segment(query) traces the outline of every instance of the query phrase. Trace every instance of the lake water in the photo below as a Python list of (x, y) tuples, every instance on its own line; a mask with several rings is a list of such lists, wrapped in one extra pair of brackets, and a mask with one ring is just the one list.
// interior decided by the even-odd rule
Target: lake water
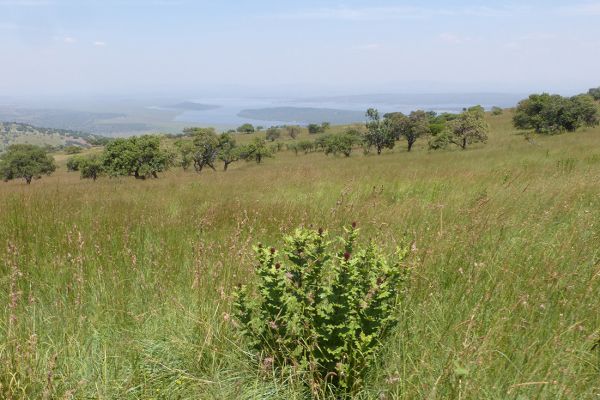
[(240, 117), (239, 113), (243, 110), (252, 109), (265, 109), (277, 107), (297, 107), (324, 108), (355, 111), (360, 112), (354, 120), (343, 121), (348, 123), (364, 121), (361, 113), (370, 108), (376, 108), (382, 113), (399, 111), (405, 113), (420, 109), (439, 112), (459, 112), (464, 108), (479, 104), (488, 109), (494, 106), (506, 108), (515, 106), (517, 102), (526, 96), (519, 94), (504, 94), (482, 93), (480, 94), (393, 94), (323, 97), (298, 99), (286, 98), (212, 97), (188, 99), (195, 103), (216, 105), (220, 108), (205, 110), (183, 110), (176, 116), (175, 121), (206, 126), (233, 127), (249, 122), (256, 126), (261, 125), (265, 127), (295, 123), (306, 125), (306, 121), (279, 121), (275, 119), (253, 119)]

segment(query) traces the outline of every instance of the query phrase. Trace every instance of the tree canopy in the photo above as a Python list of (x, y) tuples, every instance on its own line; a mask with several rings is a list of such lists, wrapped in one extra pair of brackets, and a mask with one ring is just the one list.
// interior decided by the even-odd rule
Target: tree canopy
[(381, 118), (378, 110), (371, 108), (366, 111), (367, 120), (366, 125), (367, 131), (364, 136), (365, 149), (368, 150), (374, 146), (379, 156), (384, 148), (392, 149), (395, 145), (396, 138), (395, 138), (394, 133), (389, 124), (385, 123)]
[(528, 99), (522, 100), (518, 105), (513, 120), (514, 126), (519, 129), (526, 130), (533, 130), (537, 133), (546, 134), (551, 134), (560, 133), (565, 131), (572, 132), (584, 126), (594, 126), (599, 124), (598, 106), (590, 95), (579, 95), (567, 98), (559, 95), (551, 95), (547, 93), (530, 95)]
[(174, 156), (167, 151), (160, 148), (160, 137), (149, 135), (142, 135), (144, 136), (117, 139), (107, 144), (104, 151), (103, 158), (103, 164), (107, 173), (112, 176), (133, 176), (137, 179), (145, 179), (151, 177), (157, 178), (159, 173), (168, 169), (172, 163)]
[(47, 154), (46, 150), (41, 147), (28, 144), (15, 144), (8, 147), (5, 153), (0, 156), (0, 173), (5, 181), (22, 178), (30, 185), (32, 179), (39, 179), (43, 175), (49, 175), (56, 170), (56, 166), (53, 157)]

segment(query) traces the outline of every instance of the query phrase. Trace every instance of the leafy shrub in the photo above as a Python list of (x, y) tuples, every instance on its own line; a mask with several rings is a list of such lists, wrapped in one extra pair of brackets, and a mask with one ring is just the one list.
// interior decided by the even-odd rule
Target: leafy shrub
[(293, 235), (285, 237), (283, 251), (259, 245), (254, 249), (258, 259), (258, 283), (255, 293), (241, 285), (235, 293), (236, 316), (254, 351), (261, 357), (262, 363), (278, 369), (293, 368), (309, 376), (309, 385), (313, 391), (326, 387), (340, 396), (351, 395), (361, 388), (366, 372), (389, 331), (399, 320), (397, 308), (402, 294), (407, 270), (402, 263), (407, 254), (407, 249), (398, 249), (396, 261), (390, 262), (373, 242), (360, 250), (355, 243), (359, 232), (354, 225), (337, 242), (330, 240), (327, 233), (321, 230), (298, 229)]
[(493, 106), (491, 109), (491, 111), (492, 115), (497, 116), (501, 115), (503, 114), (503, 110), (502, 108), (497, 106)]
[(583, 126), (590, 127), (600, 124), (600, 116), (597, 105), (591, 96), (587, 95), (579, 95), (567, 98), (559, 95), (552, 95), (544, 93), (530, 95), (528, 99), (522, 100), (518, 105), (513, 118), (513, 124), (517, 129), (528, 130), (533, 130), (537, 133), (544, 134), (553, 134), (565, 132), (573, 132)]

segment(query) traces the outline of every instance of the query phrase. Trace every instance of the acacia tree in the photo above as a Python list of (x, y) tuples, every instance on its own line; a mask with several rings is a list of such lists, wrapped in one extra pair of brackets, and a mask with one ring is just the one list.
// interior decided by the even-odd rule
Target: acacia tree
[(407, 152), (411, 151), (418, 138), (427, 136), (431, 133), (430, 122), (430, 115), (424, 111), (420, 110), (411, 112), (411, 113), (408, 117), (402, 113), (396, 113), (386, 114), (385, 121), (392, 133), (395, 139), (397, 140), (403, 137), (407, 140)]
[(265, 140), (261, 138), (254, 138), (253, 142), (240, 148), (239, 151), (239, 157), (247, 161), (256, 161), (257, 164), (260, 164), (264, 158), (273, 156), (271, 149), (267, 146)]
[(474, 107), (464, 111), (455, 119), (448, 123), (449, 131), (448, 141), (454, 144), (465, 150), (469, 144), (480, 142), (486, 142), (489, 130), (489, 126), (485, 120), (485, 112), (479, 107)]
[(104, 173), (104, 169), (102, 159), (96, 155), (92, 155), (83, 159), (79, 165), (80, 175), (82, 179), (91, 179), (94, 181), (102, 174)]
[(179, 165), (184, 169), (182, 170), (187, 171), (192, 164), (193, 160), (194, 147), (192, 142), (188, 140), (178, 140), (174, 143), (180, 155)]
[(375, 147), (378, 155), (380, 155), (383, 149), (386, 148), (393, 149), (395, 142), (395, 138), (393, 132), (390, 128), (389, 124), (385, 123), (380, 117), (378, 110), (371, 108), (367, 110), (366, 115), (367, 120), (366, 125), (367, 131), (364, 136), (364, 141), (367, 151), (372, 147)]
[(41, 147), (28, 144), (16, 144), (8, 147), (5, 153), (0, 156), (0, 173), (5, 181), (21, 178), (25, 179), (26, 183), (30, 184), (33, 179), (40, 179), (42, 175), (49, 175), (56, 170), (56, 166), (53, 157), (47, 154), (46, 150)]
[(218, 142), (218, 157), (224, 164), (224, 171), (227, 171), (229, 165), (235, 161), (239, 160), (240, 154), (239, 149), (236, 145), (236, 142), (230, 134), (224, 133), (219, 137)]
[(198, 173), (201, 172), (204, 167), (209, 167), (215, 171), (214, 163), (216, 160), (219, 153), (219, 140), (213, 128), (196, 128), (193, 134), (193, 138), (192, 142), (193, 146), (193, 150), (192, 157), (195, 169)]
[(151, 135), (136, 136), (125, 139), (117, 139), (107, 144), (103, 154), (103, 167), (110, 176), (133, 176), (137, 179), (146, 179), (150, 177), (158, 178), (158, 173), (165, 171), (170, 167), (173, 161), (173, 154), (165, 150), (161, 149), (159, 137)]
[(280, 138), (281, 134), (280, 130), (278, 128), (272, 127), (268, 129), (267, 129), (265, 138), (270, 141), (272, 142)]

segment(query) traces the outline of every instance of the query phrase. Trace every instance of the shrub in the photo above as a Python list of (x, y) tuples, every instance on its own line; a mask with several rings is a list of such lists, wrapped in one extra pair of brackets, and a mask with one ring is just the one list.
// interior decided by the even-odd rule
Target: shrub
[(596, 104), (591, 96), (587, 95), (580, 95), (567, 98), (559, 95), (544, 94), (533, 94), (527, 99), (521, 101), (518, 105), (513, 118), (513, 124), (517, 129), (526, 130), (531, 130), (541, 134), (553, 134), (565, 132), (573, 132), (584, 126), (591, 127), (600, 124), (600, 115)]
[(497, 106), (493, 106), (491, 109), (491, 111), (492, 115), (497, 116), (501, 115), (503, 114), (503, 110), (502, 108)]
[(64, 148), (64, 152), (69, 155), (78, 154), (82, 152), (82, 148), (80, 146), (76, 146), (72, 145), (73, 146), (68, 146)]
[(256, 291), (252, 292), (245, 286), (240, 286), (235, 293), (236, 316), (249, 343), (265, 365), (271, 365), (277, 369), (293, 368), (308, 375), (311, 390), (327, 388), (340, 396), (351, 395), (361, 388), (365, 374), (390, 330), (399, 320), (398, 307), (407, 271), (403, 263), (408, 250), (399, 248), (395, 261), (389, 262), (373, 242), (360, 250), (355, 243), (359, 232), (353, 225), (337, 242), (330, 240), (327, 233), (322, 230), (298, 229), (293, 235), (285, 237), (283, 252), (259, 245), (254, 249), (258, 259), (257, 273), (258, 281)]

